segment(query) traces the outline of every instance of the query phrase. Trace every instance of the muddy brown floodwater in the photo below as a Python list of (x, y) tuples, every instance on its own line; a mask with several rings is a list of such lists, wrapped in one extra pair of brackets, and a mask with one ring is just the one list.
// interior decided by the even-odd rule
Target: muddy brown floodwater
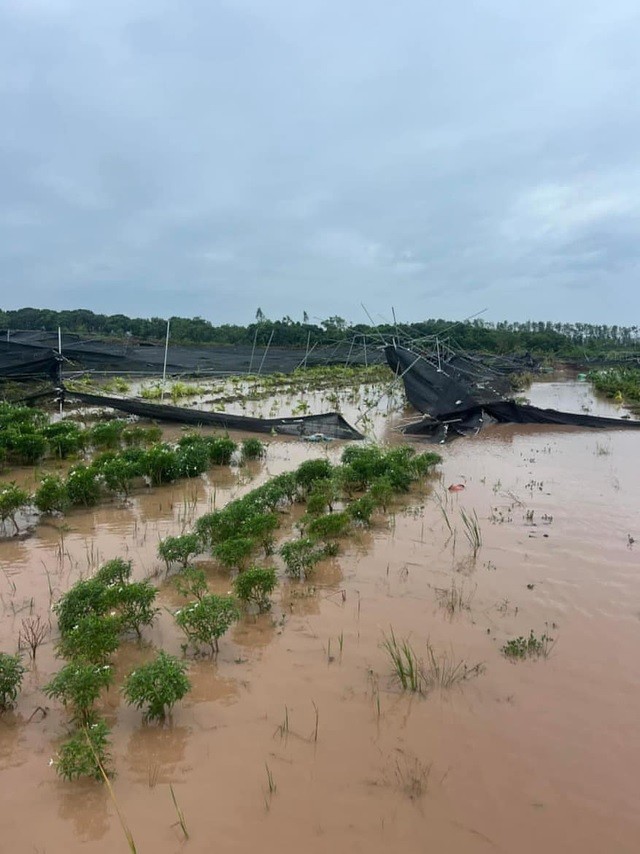
[[(311, 584), (281, 581), (271, 615), (244, 619), (221, 641), (219, 658), (190, 662), (193, 689), (165, 727), (142, 725), (140, 714), (122, 703), (115, 687), (106, 696), (103, 711), (113, 731), (114, 791), (140, 852), (402, 852), (595, 854), (640, 851), (640, 733), (640, 550), (640, 437), (635, 433), (502, 425), (444, 447), (440, 479), (348, 543), (337, 558), (320, 566)], [(238, 470), (214, 470), (205, 479), (135, 494), (129, 504), (104, 506), (38, 527), (31, 537), (0, 542), (1, 649), (14, 651), (22, 617), (29, 613), (48, 615), (51, 600), (107, 559), (120, 555), (134, 561), (136, 577), (163, 576), (155, 550), (160, 537), (187, 529), (200, 514), (312, 455), (340, 456), (339, 442), (322, 448), (284, 439), (273, 439), (265, 463)], [(63, 783), (48, 763), (65, 731), (65, 714), (39, 690), (57, 667), (51, 638), (28, 673), (16, 710), (0, 716), (0, 849), (4, 852), (124, 852), (128, 848), (107, 788), (94, 782)], [(484, 673), (454, 688), (419, 697), (398, 692), (380, 641), (391, 628), (425, 655), (427, 639), (438, 652), (471, 665), (483, 662)], [(534, 403), (615, 414), (614, 406), (594, 400), (587, 386), (565, 382), (535, 385), (529, 394)], [(160, 646), (180, 656), (180, 637), (165, 611), (142, 645), (124, 644), (115, 659), (119, 676)], [(549, 659), (511, 663), (499, 653), (503, 642), (532, 630), (557, 640)], [(483, 543), (474, 559), (461, 518), (461, 509), (478, 514)], [(227, 591), (230, 579), (210, 561), (202, 560), (214, 590)], [(443, 592), (455, 585), (465, 606), (452, 614), (442, 606)], [(161, 603), (170, 609), (178, 604), (171, 584), (161, 583)], [(171, 783), (190, 835), (184, 840), (171, 798)], [(452, 483), (464, 483), (464, 491), (449, 493)]]

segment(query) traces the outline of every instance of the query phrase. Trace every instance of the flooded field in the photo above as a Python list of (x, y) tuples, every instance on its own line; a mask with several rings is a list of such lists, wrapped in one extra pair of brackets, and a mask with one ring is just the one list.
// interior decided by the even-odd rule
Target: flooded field
[[(113, 791), (139, 852), (338, 852), (578, 853), (637, 852), (640, 842), (638, 709), (640, 705), (640, 447), (637, 433), (508, 425), (438, 448), (444, 459), (435, 478), (346, 542), (337, 558), (322, 561), (310, 582), (294, 582), (282, 575), (271, 614), (244, 618), (221, 640), (218, 658), (189, 659), (193, 688), (165, 726), (142, 724), (141, 714), (123, 703), (116, 687), (108, 690), (103, 711), (112, 731)], [(338, 461), (345, 443), (312, 444), (272, 437), (265, 460), (239, 467), (213, 469), (203, 478), (134, 492), (128, 502), (108, 504), (40, 524), (30, 536), (0, 541), (0, 650), (14, 652), (23, 617), (37, 613), (56, 626), (50, 607), (69, 586), (114, 556), (133, 560), (135, 578), (152, 577), (161, 589), (162, 614), (141, 643), (125, 642), (114, 658), (119, 675), (152, 656), (154, 646), (181, 656), (181, 636), (170, 614), (180, 601), (156, 552), (160, 538), (189, 530), (197, 517), (315, 455)], [(1, 850), (11, 852), (127, 852), (127, 843), (108, 789), (97, 782), (60, 782), (49, 762), (66, 730), (66, 714), (40, 690), (59, 665), (53, 654), (54, 632), (28, 671), (16, 709), (0, 716)], [(422, 696), (400, 692), (382, 642), (392, 631), (426, 657), (428, 643), (438, 657), (479, 669), (478, 676)], [(340, 408), (352, 424), (365, 412), (370, 436), (400, 442), (392, 428), (405, 417), (396, 398), (367, 388)], [(527, 394), (535, 405), (620, 416), (620, 409), (594, 398), (586, 384), (561, 381), (535, 384)], [(512, 662), (500, 653), (503, 643), (533, 631), (553, 638), (549, 658)], [(215, 592), (228, 592), (231, 579), (212, 559), (198, 558)], [(267, 415), (292, 403), (267, 399), (238, 412)], [(481, 544), (474, 550), (462, 513), (477, 514)], [(25, 468), (2, 477), (32, 484), (35, 472)], [(179, 824), (169, 785), (186, 820), (188, 840)], [(310, 412), (334, 408), (306, 395)]]

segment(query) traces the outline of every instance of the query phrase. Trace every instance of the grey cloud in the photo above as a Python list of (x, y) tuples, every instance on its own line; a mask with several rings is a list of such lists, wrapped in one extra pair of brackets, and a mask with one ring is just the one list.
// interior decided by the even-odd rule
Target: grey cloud
[(464, 317), (486, 307), (488, 318), (626, 321), (640, 306), (637, 288), (640, 160), (636, 146), (640, 120), (633, 108), (640, 81), (639, 26), (636, 0), (517, 4), (504, 0), (450, 4), (404, 0), (398, 3), (241, 0), (86, 4), (76, 0), (13, 0), (0, 7), (0, 280), (5, 308), (27, 304), (135, 314), (201, 314), (217, 322), (250, 320), (259, 304), (270, 316), (340, 314), (357, 322), (365, 319), (359, 303), (388, 316), (392, 304), (401, 318)]

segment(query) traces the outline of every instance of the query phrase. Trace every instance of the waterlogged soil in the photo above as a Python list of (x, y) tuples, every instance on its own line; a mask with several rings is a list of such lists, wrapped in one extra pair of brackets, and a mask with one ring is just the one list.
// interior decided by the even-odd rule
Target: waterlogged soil
[[(222, 639), (218, 659), (201, 658), (190, 663), (193, 691), (175, 708), (170, 724), (147, 727), (113, 687), (102, 709), (112, 729), (113, 792), (139, 852), (637, 852), (640, 839), (638, 709), (640, 707), (640, 458), (637, 433), (537, 426), (492, 426), (477, 436), (441, 448), (444, 460), (438, 476), (346, 543), (338, 557), (322, 564), (309, 583), (280, 582), (271, 615), (245, 618)], [(116, 656), (118, 678), (161, 647), (181, 656), (181, 638), (168, 611), (181, 603), (155, 553), (159, 538), (187, 530), (198, 516), (272, 476), (322, 453), (337, 460), (343, 444), (321, 446), (274, 438), (264, 461), (244, 468), (214, 469), (205, 479), (135, 493), (128, 502), (76, 513), (37, 527), (33, 535), (0, 543), (0, 649), (14, 651), (22, 618), (31, 612), (52, 620), (53, 633), (30, 669), (16, 710), (0, 717), (2, 851), (55, 852), (126, 852), (127, 842), (107, 787), (93, 782), (61, 783), (48, 763), (66, 729), (65, 716), (40, 690), (58, 664), (53, 654), (55, 619), (49, 605), (79, 577), (115, 555), (133, 560), (136, 577), (154, 576), (166, 608), (142, 644), (126, 643)], [(419, 655), (426, 657), (427, 640), (438, 655), (484, 672), (453, 687), (423, 695), (402, 694), (381, 644), (384, 634), (408, 637)], [(621, 414), (577, 383), (537, 384), (527, 394), (535, 404)], [(555, 640), (549, 658), (512, 663), (499, 652), (510, 637), (545, 633)], [(474, 556), (460, 511), (477, 514), (483, 542)], [(213, 590), (229, 590), (229, 575), (202, 557)], [(454, 612), (443, 605), (452, 586), (459, 594)], [(181, 809), (189, 839), (179, 825), (169, 784)], [(447, 487), (460, 483), (465, 489), (451, 493)], [(378, 427), (389, 432), (392, 416)]]

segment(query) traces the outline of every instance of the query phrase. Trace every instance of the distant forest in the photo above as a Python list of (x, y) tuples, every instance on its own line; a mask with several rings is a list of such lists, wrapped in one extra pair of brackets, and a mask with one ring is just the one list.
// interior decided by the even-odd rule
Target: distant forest
[[(264, 346), (270, 339), (273, 346), (304, 347), (309, 344), (329, 344), (359, 335), (382, 337), (388, 341), (398, 334), (404, 339), (438, 335), (448, 336), (459, 348), (497, 353), (522, 352), (574, 356), (624, 350), (635, 350), (638, 346), (639, 327), (596, 325), (580, 323), (524, 322), (489, 322), (479, 319), (461, 322), (433, 319), (408, 324), (350, 325), (341, 316), (330, 317), (318, 324), (311, 324), (305, 312), (302, 322), (287, 317), (277, 320), (271, 320), (258, 308), (255, 322), (245, 326), (225, 324), (217, 326), (202, 318), (171, 318), (171, 342), (175, 344), (251, 345), (255, 339)], [(57, 311), (45, 309), (24, 308), (11, 311), (0, 311), (0, 329), (5, 330), (38, 330), (55, 331), (60, 327), (64, 332), (102, 338), (131, 338), (138, 341), (164, 341), (167, 319), (157, 318), (130, 318), (121, 314), (110, 315), (98, 314), (88, 310)]]

